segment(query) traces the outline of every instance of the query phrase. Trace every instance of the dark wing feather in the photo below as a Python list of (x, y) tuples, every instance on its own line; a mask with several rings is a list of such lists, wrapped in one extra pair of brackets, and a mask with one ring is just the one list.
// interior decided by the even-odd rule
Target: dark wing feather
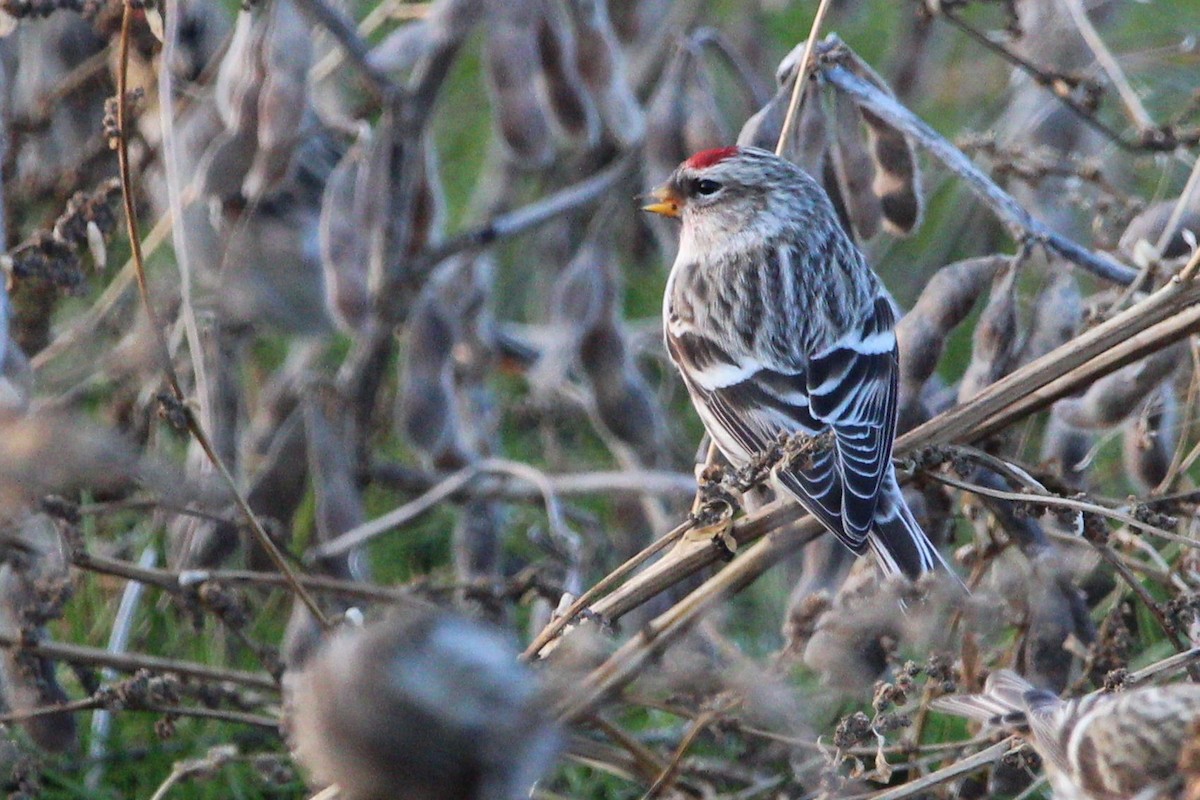
[(860, 328), (812, 358), (809, 365), (808, 380), (812, 416), (833, 428), (836, 436), (837, 463), (843, 489), (841, 495), (841, 516), (846, 535), (852, 538), (865, 537), (872, 527), (881, 485), (889, 469), (895, 430), (898, 387), (898, 351), (893, 331), (894, 315), (888, 300), (880, 295)]
[[(669, 352), (679, 366), (695, 406), (714, 441), (727, 457), (740, 464), (771, 447), (781, 433), (817, 435), (829, 427), (810, 413), (807, 378), (803, 372), (786, 372), (757, 365), (740, 365), (708, 338), (692, 332), (666, 336)], [(778, 472), (779, 482), (850, 549), (862, 554), (867, 546), (866, 534), (847, 535), (841, 517), (843, 504), (841, 471), (835, 450), (827, 449), (812, 456), (806, 470), (789, 469)]]

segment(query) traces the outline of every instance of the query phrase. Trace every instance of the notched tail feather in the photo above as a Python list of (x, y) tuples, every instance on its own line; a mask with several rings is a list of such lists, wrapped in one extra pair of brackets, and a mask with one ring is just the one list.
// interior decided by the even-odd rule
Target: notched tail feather
[(925, 533), (908, 508), (893, 475), (886, 478), (880, 493), (872, 531), (869, 536), (869, 543), (883, 571), (888, 575), (901, 574), (912, 580), (916, 580), (926, 573), (941, 570), (950, 575), (954, 573)]

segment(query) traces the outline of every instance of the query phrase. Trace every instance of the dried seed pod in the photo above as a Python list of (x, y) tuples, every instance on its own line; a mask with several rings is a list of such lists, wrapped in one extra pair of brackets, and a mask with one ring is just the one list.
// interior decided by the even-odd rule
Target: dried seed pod
[(1093, 445), (1094, 437), (1091, 433), (1069, 425), (1063, 419), (1056, 404), (1052, 409), (1042, 441), (1041, 460), (1070, 487), (1082, 490), (1087, 486), (1087, 461)]
[[(302, 405), (308, 467), (315, 503), (315, 544), (326, 543), (366, 521), (366, 513), (358, 483), (354, 455), (354, 433), (349, 404), (329, 385), (305, 394)], [(302, 601), (294, 598), (291, 615), (281, 644), (281, 655), (289, 669), (297, 669), (306, 664), (320, 644), (322, 631), (311, 612)], [(370, 581), (370, 571), (365, 551), (360, 548), (338, 556), (321, 559), (317, 565), (321, 572), (342, 580)], [(343, 613), (349, 606), (344, 602), (335, 602), (332, 609)]]
[(833, 118), (834, 138), (829, 160), (836, 178), (840, 197), (849, 219), (850, 229), (863, 239), (869, 239), (877, 233), (882, 215), (882, 207), (880, 197), (876, 195), (873, 186), (876, 175), (875, 166), (861, 134), (862, 118), (854, 104), (845, 97), (835, 96), (833, 100), (834, 113)]
[(278, 190), (290, 171), (308, 125), (304, 124), (312, 112), (309, 100), (308, 72), (312, 59), (311, 31), (304, 18), (289, 0), (279, 0), (239, 12), (233, 36), (219, 68), (214, 95), (226, 131), (214, 140), (200, 168), (202, 192), (226, 201), (240, 196), (253, 201)]
[(1019, 362), (1028, 363), (1064, 344), (1075, 336), (1082, 322), (1084, 313), (1082, 298), (1076, 278), (1066, 269), (1056, 269), (1062, 264), (1051, 264), (1049, 282), (1039, 295), (1034, 305), (1034, 314), (1030, 324), (1031, 328), (1023, 346)]
[(679, 43), (663, 72), (647, 106), (646, 123), (647, 127), (645, 147), (646, 159), (648, 167), (645, 176), (648, 186), (656, 185), (666, 178), (690, 153), (685, 147), (683, 133), (687, 118), (686, 93), (687, 78), (694, 61), (694, 53), (687, 43)]
[(574, 22), (577, 35), (579, 72), (595, 100), (601, 119), (610, 138), (623, 148), (634, 146), (643, 140), (645, 132), (644, 115), (627, 77), (625, 59), (609, 16), (607, 0), (567, 0), (567, 6)]
[[(472, 498), (465, 503), (457, 517), (451, 537), (456, 578), (461, 582), (468, 583), (482, 579), (487, 580), (495, 579), (502, 574), (501, 547), (505, 516), (503, 505), (495, 501), (479, 498)], [(504, 610), (493, 607), (482, 610), (490, 619), (498, 619), (504, 616)]]
[[(895, 234), (907, 234), (916, 226), (920, 215), (919, 179), (913, 146), (903, 134), (847, 98), (835, 97), (832, 119), (823, 107), (819, 83), (809, 78), (793, 133), (786, 139), (783, 155), (822, 181), (848, 230), (863, 239), (874, 235), (882, 219), (885, 228)], [(769, 103), (747, 121), (738, 138), (739, 144), (749, 144), (774, 150), (782, 128), (806, 42), (801, 42), (781, 61), (776, 75), (780, 88)], [(890, 95), (892, 91), (869, 66), (833, 36), (815, 46), (817, 55), (841, 48), (847, 68)], [(862, 127), (865, 123), (867, 136), (864, 144)]]
[(232, 37), (217, 72), (214, 94), (218, 111), (227, 131), (251, 131), (257, 124), (259, 90), (264, 77), (264, 67), (260, 57), (265, 31), (261, 19), (264, 12), (250, 9), (242, 9), (237, 16)]
[(985, 287), (990, 284), (997, 273), (1010, 263), (1010, 258), (994, 255), (957, 262), (943, 267), (932, 276), (912, 309), (900, 319), (896, 327), (899, 353), (901, 416), (916, 414), (915, 410), (920, 406), (923, 390), (936, 370), (947, 336), (970, 312)]
[(551, 303), (553, 321), (561, 332), (557, 338), (562, 344), (558, 358), (560, 369), (578, 365), (588, 382), (600, 423), (613, 435), (636, 452), (642, 464), (655, 464), (661, 459), (665, 437), (665, 420), (652, 391), (629, 354), (623, 330), (614, 251), (593, 234), (583, 245), (557, 281)]
[(988, 303), (983, 310), (972, 336), (972, 357), (960, 384), (958, 395), (959, 402), (965, 402), (1009, 372), (1014, 362), (1018, 342), (1015, 282), (1019, 270), (1017, 264), (1011, 264), (1007, 269), (995, 275)]
[[(75, 13), (59, 13), (22, 26), (19, 33), (4, 43), (13, 69), (5, 86), (5, 138), (10, 140), (11, 152), (6, 154), (5, 185), (50, 185), (70, 170), (78, 169), (93, 152), (91, 145), (102, 125), (104, 109), (97, 96), (104, 76), (98, 75), (79, 91), (71, 92), (50, 102), (71, 72), (104, 49), (106, 41), (96, 34), (91, 24)], [(19, 136), (12, 135), (11, 127), (25, 128)], [(10, 177), (8, 162), (13, 165)]]
[[(365, 271), (370, 276), (376, 254), (373, 248), (380, 247), (378, 257), (382, 259), (383, 282), (398, 281), (415, 255), (441, 238), (445, 204), (439, 181), (435, 149), (429, 137), (424, 137), (417, 145), (420, 149), (415, 158), (407, 158), (403, 148), (413, 146), (401, 138), (399, 132), (387, 128), (398, 123), (392, 116), (386, 114), (378, 129), (374, 131), (368, 144), (364, 163), (359, 169), (354, 202), (348, 211), (352, 224), (359, 224), (367, 241)], [(413, 169), (411, 174), (404, 174), (405, 162)]]
[(525, 796), (556, 755), (559, 737), (544, 713), (540, 690), (509, 639), (496, 630), (462, 617), (438, 611), (407, 609), (366, 628), (345, 628), (333, 635), (303, 672), (289, 676), (290, 737), (297, 758), (320, 784), (336, 783), (344, 800), (382, 800), (399, 796), (416, 800), (516, 800)]
[(370, 306), (368, 279), (369, 237), (363, 222), (363, 200), (357, 189), (364, 181), (363, 173), (366, 165), (366, 141), (361, 140), (348, 150), (330, 175), (322, 199), (319, 234), (327, 308), (339, 326), (348, 331), (358, 330), (366, 321)]
[[(1137, 261), (1139, 243), (1143, 242), (1151, 248), (1155, 249), (1176, 209), (1179, 199), (1173, 199), (1152, 204), (1131, 220), (1120, 238), (1118, 248), (1128, 258)], [(1200, 192), (1195, 192), (1193, 201), (1185, 207), (1158, 257), (1165, 259), (1179, 258), (1190, 253), (1192, 245), (1187, 241), (1187, 233), (1200, 242)]]
[[(874, 193), (878, 196), (882, 208), (884, 226), (888, 231), (898, 235), (909, 234), (919, 222), (922, 208), (920, 196), (919, 175), (913, 145), (905, 135), (868, 110), (860, 108), (862, 118), (867, 127), (869, 143), (875, 165)], [(889, 86), (866, 62), (847, 49), (849, 56), (848, 68), (857, 75), (891, 96), (895, 96)]]
[[(0, 632), (11, 638), (45, 639), (44, 625), (62, 616), (62, 609), (72, 592), (69, 548), (59, 528), (61, 523), (42, 513), (28, 515), (15, 524), (4, 538), (5, 560), (0, 569)], [(68, 697), (56, 678), (54, 662), (17, 648), (4, 648), (0, 661), (0, 682), (6, 707), (16, 713), (67, 702)], [(21, 724), (36, 744), (46, 750), (58, 752), (74, 747), (76, 743), (76, 728), (73, 713), (61, 712), (30, 717)]]
[(536, 81), (529, 80), (532, 66), (539, 63), (538, 36), (539, 0), (489, 0), (486, 20), (487, 34), (484, 51), (485, 71), (493, 113), (501, 137), (511, 159), (528, 168), (545, 167), (555, 155), (550, 115), (539, 94)]
[[(302, 404), (309, 468), (315, 503), (316, 542), (327, 542), (366, 521), (366, 513), (359, 486), (354, 450), (355, 437), (349, 404), (333, 387), (325, 386), (306, 394)], [(369, 568), (361, 550), (353, 550), (342, 556), (320, 562), (322, 570), (335, 577), (347, 580), (369, 580)]]
[(472, 350), (472, 339), (489, 336), (490, 318), (486, 305), (490, 293), (491, 265), (485, 258), (472, 258), (463, 256), (449, 261), (435, 271), (415, 303), (408, 323), (407, 344), (401, 369), (401, 386), (397, 400), (398, 419), (409, 440), (429, 463), (440, 468), (459, 468), (473, 460), (479, 453), (481, 432), (472, 424), (470, 412), (459, 386), (459, 358)]
[(1117, 425), (1141, 407), (1141, 402), (1174, 373), (1179, 364), (1187, 358), (1186, 342), (1181, 342), (1154, 353), (1138, 362), (1126, 366), (1096, 381), (1079, 397), (1064, 398), (1055, 404), (1055, 411), (1065, 423), (1082, 429), (1103, 429)]
[(1169, 383), (1164, 383), (1146, 400), (1140, 413), (1126, 422), (1123, 433), (1123, 458), (1126, 475), (1142, 493), (1147, 493), (1160, 484), (1167, 475), (1175, 450), (1178, 433), (1178, 403)]
[(311, 31), (305, 19), (290, 1), (274, 0), (268, 7), (267, 30), (258, 56), (262, 64), (262, 81), (258, 92), (256, 116), (257, 150), (253, 163), (243, 182), (243, 195), (252, 201), (277, 188), (286, 176), (304, 129), (303, 120), (309, 110), (308, 95), (308, 73), (312, 58)]
[(595, 104), (579, 70), (577, 51), (578, 47), (568, 14), (561, 2), (543, 2), (537, 30), (540, 71), (538, 75), (538, 85), (544, 96), (546, 104), (553, 112), (552, 118), (558, 130), (568, 138), (578, 141), (585, 147), (592, 147), (599, 137), (600, 121)]
[[(786, 139), (782, 155), (819, 179), (824, 176), (826, 155), (829, 148), (828, 123), (819, 84), (811, 79), (805, 87), (793, 133)], [(800, 55), (795, 49), (781, 62), (777, 77), (779, 87), (774, 97), (745, 123), (738, 137), (738, 144), (755, 146), (774, 151), (779, 139), (786, 116), (796, 78), (796, 67)]]

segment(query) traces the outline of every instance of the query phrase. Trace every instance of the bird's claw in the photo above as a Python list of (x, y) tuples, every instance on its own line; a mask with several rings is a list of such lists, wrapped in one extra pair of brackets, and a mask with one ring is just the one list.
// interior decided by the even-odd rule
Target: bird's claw
[(736, 503), (726, 498), (705, 499), (702, 495), (697, 495), (691, 515), (693, 525), (690, 531), (685, 535), (685, 539), (694, 542), (708, 540), (731, 558), (736, 552), (738, 543), (732, 532)]

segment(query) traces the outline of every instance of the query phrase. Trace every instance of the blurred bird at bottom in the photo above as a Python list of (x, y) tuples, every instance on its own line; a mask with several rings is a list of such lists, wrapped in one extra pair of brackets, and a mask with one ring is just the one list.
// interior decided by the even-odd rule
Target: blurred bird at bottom
[(1047, 776), (1057, 800), (1150, 800), (1200, 797), (1200, 772), (1188, 765), (1196, 760), (1200, 736), (1200, 685), (1184, 684), (1139, 688), (1115, 694), (1095, 693), (1065, 701), (1049, 691), (1038, 689), (1014, 672), (1002, 669), (989, 676), (982, 694), (947, 697), (936, 700), (933, 708), (1025, 735), (1043, 759)]
[(515, 800), (529, 796), (530, 789), (557, 754), (559, 736), (543, 712), (542, 691), (506, 637), (498, 630), (444, 611), (405, 609), (385, 620), (362, 628), (347, 627), (332, 636), (301, 671), (287, 676), (290, 739), (297, 759), (319, 783), (337, 784), (340, 800)]

